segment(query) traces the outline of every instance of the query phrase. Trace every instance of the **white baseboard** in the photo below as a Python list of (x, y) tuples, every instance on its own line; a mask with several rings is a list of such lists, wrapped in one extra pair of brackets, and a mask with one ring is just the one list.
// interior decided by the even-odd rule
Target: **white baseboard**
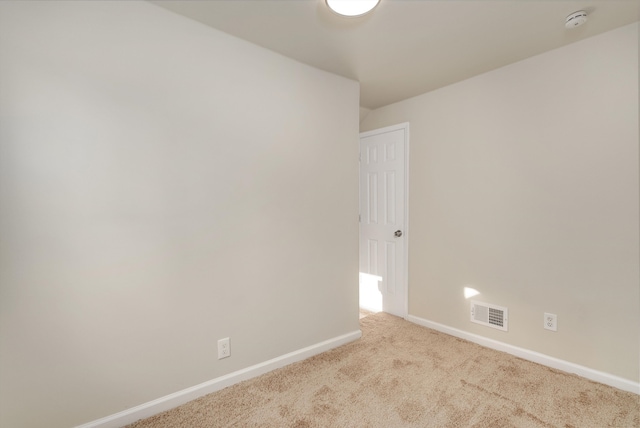
[(463, 339), (476, 343), (485, 347), (508, 353), (515, 356), (556, 369), (566, 372), (575, 374), (582, 377), (629, 392), (640, 394), (640, 383), (582, 366), (563, 360), (533, 351), (508, 344), (431, 321), (414, 316), (408, 315), (405, 319), (413, 323)]
[(281, 356), (229, 374), (211, 380), (126, 410), (100, 419), (77, 426), (76, 428), (117, 428), (171, 409), (200, 397), (243, 381), (253, 378), (271, 371), (308, 358), (358, 339), (362, 336), (362, 332), (358, 330)]

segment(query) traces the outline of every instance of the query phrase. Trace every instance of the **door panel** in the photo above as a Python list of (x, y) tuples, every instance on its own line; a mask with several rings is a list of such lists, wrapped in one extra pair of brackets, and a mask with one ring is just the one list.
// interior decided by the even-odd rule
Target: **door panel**
[[(360, 225), (360, 273), (376, 275), (382, 278), (378, 285), (382, 298), (382, 310), (400, 316), (406, 316), (406, 226), (405, 222), (406, 196), (406, 153), (408, 124), (361, 134), (360, 197), (361, 220)], [(395, 231), (402, 231), (402, 236), (395, 236)]]

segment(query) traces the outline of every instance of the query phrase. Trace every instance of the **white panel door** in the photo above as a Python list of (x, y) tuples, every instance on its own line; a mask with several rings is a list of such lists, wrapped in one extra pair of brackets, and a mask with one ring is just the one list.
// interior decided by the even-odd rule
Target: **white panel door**
[(378, 276), (382, 278), (378, 285), (382, 298), (382, 311), (403, 317), (407, 315), (406, 259), (407, 255), (406, 214), (406, 174), (408, 124), (404, 124), (360, 134), (360, 272)]

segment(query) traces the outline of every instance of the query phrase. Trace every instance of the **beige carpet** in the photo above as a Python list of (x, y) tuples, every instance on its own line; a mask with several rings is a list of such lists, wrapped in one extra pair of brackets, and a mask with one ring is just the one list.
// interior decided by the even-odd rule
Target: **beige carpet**
[(169, 411), (130, 425), (131, 428), (162, 427), (386, 427), (631, 427), (640, 427), (640, 396), (545, 367), (416, 325), (390, 315), (379, 313), (361, 319), (363, 338), (355, 342), (206, 396)]

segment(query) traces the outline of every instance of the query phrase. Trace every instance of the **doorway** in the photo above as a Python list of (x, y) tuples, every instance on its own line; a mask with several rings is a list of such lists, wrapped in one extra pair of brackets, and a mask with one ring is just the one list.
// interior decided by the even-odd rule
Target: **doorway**
[(360, 249), (359, 253), (360, 271), (360, 308), (370, 311), (382, 311), (403, 317), (408, 314), (408, 288), (407, 284), (408, 262), (408, 160), (409, 123), (396, 125), (366, 132), (360, 134)]

